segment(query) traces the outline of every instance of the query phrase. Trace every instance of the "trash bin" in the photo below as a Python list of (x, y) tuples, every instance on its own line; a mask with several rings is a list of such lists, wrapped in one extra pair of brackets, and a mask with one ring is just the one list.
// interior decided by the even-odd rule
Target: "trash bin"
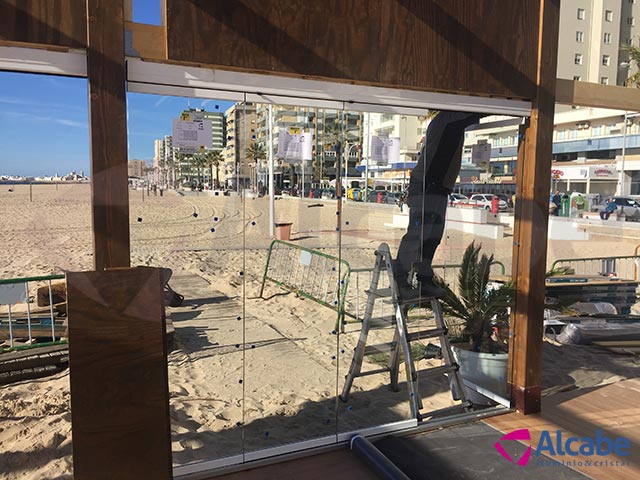
[(283, 240), (287, 241), (290, 240), (292, 223), (275, 223), (275, 232), (277, 240)]
[(495, 196), (493, 196), (491, 200), (491, 213), (494, 214), (498, 214), (499, 212), (499, 201), (500, 201), (499, 197)]
[(569, 217), (570, 215), (570, 205), (569, 198), (564, 198), (564, 196), (561, 200), (561, 203), (560, 216), (565, 217)]

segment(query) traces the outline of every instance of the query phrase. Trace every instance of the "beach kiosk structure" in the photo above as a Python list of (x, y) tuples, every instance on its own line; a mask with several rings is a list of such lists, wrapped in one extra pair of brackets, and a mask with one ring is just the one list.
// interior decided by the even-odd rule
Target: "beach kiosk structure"
[[(206, 462), (177, 472), (172, 469), (168, 387), (161, 274), (158, 269), (130, 268), (130, 217), (128, 200), (126, 92), (214, 98), (270, 104), (300, 98), (312, 105), (366, 110), (372, 106), (384, 112), (419, 115), (427, 109), (448, 109), (512, 115), (523, 118), (519, 133), (517, 193), (513, 246), (513, 275), (517, 291), (510, 336), (509, 393), (513, 408), (523, 416), (541, 411), (542, 325), (552, 138), (555, 103), (628, 109), (640, 106), (639, 90), (555, 79), (560, 0), (545, 0), (452, 2), (443, 0), (403, 1), (373, 0), (161, 0), (162, 25), (146, 25), (132, 21), (132, 1), (77, 0), (37, 1), (3, 0), (0, 5), (0, 69), (87, 78), (90, 127), (94, 271), (67, 275), (71, 362), (71, 393), (75, 479), (203, 478), (219, 464)], [(296, 446), (262, 455), (246, 455), (245, 461), (294, 451)], [(132, 345), (132, 337), (149, 339)], [(336, 434), (333, 443), (346, 440)]]

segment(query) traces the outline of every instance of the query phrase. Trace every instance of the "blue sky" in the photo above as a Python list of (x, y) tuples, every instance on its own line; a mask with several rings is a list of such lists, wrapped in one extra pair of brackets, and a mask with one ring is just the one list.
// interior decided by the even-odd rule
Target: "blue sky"
[[(72, 170), (90, 172), (87, 90), (87, 81), (83, 79), (6, 72), (0, 71), (0, 174), (34, 176), (39, 175), (66, 174)], [(151, 161), (154, 153), (154, 139), (171, 133), (172, 119), (188, 106), (224, 112), (232, 103), (225, 101), (194, 99), (127, 93), (129, 158), (136, 158)], [(160, 0), (134, 0), (134, 20), (143, 23), (159, 24), (160, 16), (159, 8)]]

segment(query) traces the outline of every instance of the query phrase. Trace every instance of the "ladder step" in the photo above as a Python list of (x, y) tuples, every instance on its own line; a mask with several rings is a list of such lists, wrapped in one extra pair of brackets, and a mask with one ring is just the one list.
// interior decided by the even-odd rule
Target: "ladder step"
[(456, 363), (451, 365), (446, 365), (434, 367), (427, 369), (422, 370), (419, 372), (421, 377), (426, 376), (428, 377), (441, 375), (445, 373), (453, 372), (458, 371), (459, 367)]
[(434, 417), (457, 413), (457, 412), (461, 410), (465, 410), (472, 407), (472, 402), (466, 401), (459, 404), (448, 407), (443, 408), (428, 412), (421, 413), (422, 419), (429, 417)]
[(394, 316), (386, 316), (384, 317), (375, 317), (371, 318), (368, 322), (369, 327), (371, 330), (375, 330), (392, 327), (396, 326), (396, 321)]
[(374, 354), (385, 353), (392, 351), (396, 346), (396, 342), (388, 342), (390, 343), (385, 343), (373, 345), (369, 345), (365, 347), (364, 354), (365, 356)]
[(384, 373), (388, 372), (391, 370), (387, 367), (383, 367), (381, 368), (358, 373), (355, 377), (362, 377)]
[(392, 295), (392, 289), (390, 288), (379, 288), (381, 289), (371, 290), (369, 289), (364, 292), (368, 295), (373, 295), (380, 298), (391, 297)]
[(445, 328), (440, 329), (430, 329), (416, 332), (408, 333), (407, 336), (407, 341), (412, 342), (418, 340), (431, 338), (439, 336), (446, 334), (448, 330)]
[(422, 296), (423, 297), (418, 297), (410, 299), (404, 299), (400, 298), (398, 302), (399, 306), (415, 306), (427, 308), (431, 308), (431, 302), (438, 299), (434, 297), (430, 297)]

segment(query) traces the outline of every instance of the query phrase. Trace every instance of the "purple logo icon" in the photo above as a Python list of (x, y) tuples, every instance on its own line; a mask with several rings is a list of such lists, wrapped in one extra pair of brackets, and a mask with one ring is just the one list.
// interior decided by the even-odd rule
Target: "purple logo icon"
[[(504, 449), (501, 442), (505, 440), (513, 440), (518, 441), (523, 440), (530, 441), (531, 437), (528, 429), (520, 429), (503, 436), (501, 439), (494, 444), (494, 448), (506, 459), (510, 462), (514, 464), (514, 461), (508, 453)], [(529, 460), (531, 453), (532, 448), (529, 445), (522, 458), (515, 463), (520, 466), (526, 466)]]

